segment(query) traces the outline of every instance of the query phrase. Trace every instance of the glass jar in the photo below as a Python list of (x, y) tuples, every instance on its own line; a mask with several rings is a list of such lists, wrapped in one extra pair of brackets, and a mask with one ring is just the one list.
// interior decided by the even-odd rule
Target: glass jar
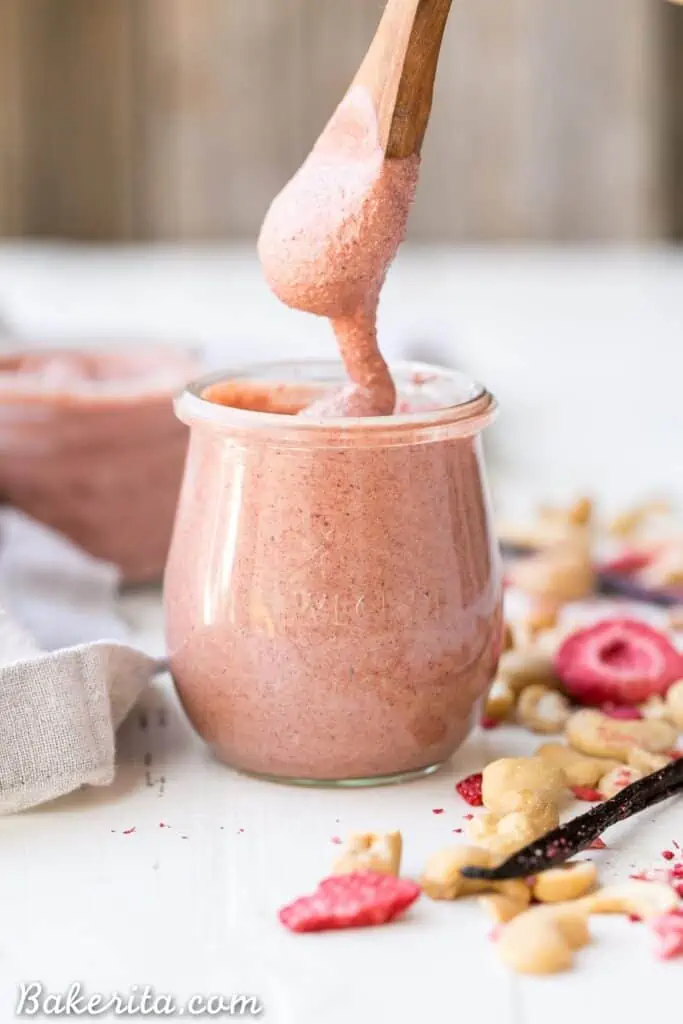
[(242, 771), (287, 782), (357, 784), (398, 780), (433, 771), (451, 755), (469, 731), (473, 710), (494, 675), (502, 638), (502, 576), (491, 521), (479, 435), (493, 417), (496, 402), (485, 389), (456, 372), (413, 362), (391, 366), (399, 395), (398, 415), (361, 419), (315, 420), (292, 415), (327, 389), (344, 384), (343, 368), (335, 363), (274, 363), (217, 374), (190, 385), (175, 403), (178, 417), (190, 427), (190, 444), (165, 581), (167, 639), (175, 685), (191, 722), (221, 760)]

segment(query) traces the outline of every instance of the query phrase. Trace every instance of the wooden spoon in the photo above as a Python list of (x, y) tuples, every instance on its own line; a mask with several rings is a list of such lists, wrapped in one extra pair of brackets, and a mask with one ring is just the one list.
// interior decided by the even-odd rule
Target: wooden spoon
[(387, 157), (403, 158), (420, 152), (431, 110), (435, 75), (444, 31), (452, 0), (388, 0), (375, 36), (353, 83), (367, 89), (374, 100), (378, 116), (380, 144)]

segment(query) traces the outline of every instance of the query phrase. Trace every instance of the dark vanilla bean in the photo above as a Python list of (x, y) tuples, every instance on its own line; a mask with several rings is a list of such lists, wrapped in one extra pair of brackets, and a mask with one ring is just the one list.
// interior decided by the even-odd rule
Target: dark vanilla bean
[(495, 881), (528, 877), (550, 868), (558, 866), (585, 849), (609, 827), (667, 799), (683, 789), (683, 759), (679, 759), (650, 775), (629, 785), (614, 796), (583, 814), (560, 826), (517, 852), (497, 867), (491, 869), (468, 867), (461, 869), (464, 877)]

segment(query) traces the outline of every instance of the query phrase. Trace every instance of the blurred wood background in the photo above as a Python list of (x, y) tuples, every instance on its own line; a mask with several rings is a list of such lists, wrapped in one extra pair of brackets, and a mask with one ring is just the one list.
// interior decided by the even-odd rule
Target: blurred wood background
[[(297, 166), (346, 87), (374, 31), (383, 0), (0, 0), (0, 234), (100, 240), (254, 238), (268, 201)], [(683, 10), (660, 0), (455, 0), (441, 64), (418, 201), (410, 224), (413, 239), (436, 241), (555, 240), (638, 241), (679, 235), (683, 224)]]

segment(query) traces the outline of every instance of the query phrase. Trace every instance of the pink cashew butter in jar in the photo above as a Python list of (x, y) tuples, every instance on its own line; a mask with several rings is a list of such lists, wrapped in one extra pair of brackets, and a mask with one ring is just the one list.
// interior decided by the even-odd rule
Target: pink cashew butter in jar
[(59, 531), (92, 556), (117, 565), (125, 583), (139, 583), (161, 579), (169, 545), (187, 445), (187, 429), (174, 415), (172, 399), (198, 371), (198, 361), (192, 354), (165, 347), (145, 345), (102, 349), (64, 348), (28, 348), (0, 355), (0, 499)]
[(175, 403), (178, 417), (190, 427), (190, 444), (165, 581), (165, 610), (171, 667), (178, 693), (192, 724), (221, 760), (241, 771), (287, 782), (356, 784), (400, 780), (435, 770), (454, 752), (469, 730), (474, 710), (495, 673), (502, 638), (502, 577), (491, 521), (479, 434), (494, 416), (495, 401), (487, 391), (459, 373), (416, 363), (391, 366), (398, 393), (397, 415), (322, 420), (294, 415), (346, 380), (342, 364), (301, 362), (266, 365), (213, 376), (191, 384)]

